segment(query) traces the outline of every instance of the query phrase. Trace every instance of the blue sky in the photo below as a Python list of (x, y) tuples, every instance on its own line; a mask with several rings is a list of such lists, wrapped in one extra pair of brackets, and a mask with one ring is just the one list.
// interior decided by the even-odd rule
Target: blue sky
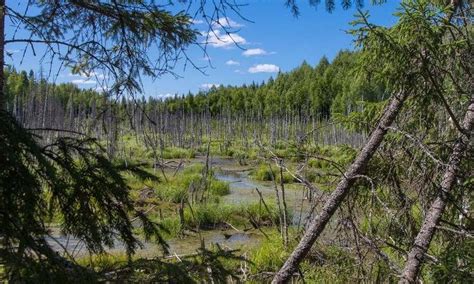
[[(233, 32), (233, 40), (239, 43), (240, 48), (231, 42), (219, 28), (214, 29), (220, 40), (216, 39), (214, 34), (210, 35), (207, 51), (209, 58), (205, 58), (203, 51), (196, 47), (191, 47), (187, 53), (198, 66), (206, 66), (204, 75), (188, 65), (185, 70), (183, 64), (178, 64), (175, 71), (182, 78), (166, 75), (153, 81), (147, 77), (143, 80), (145, 96), (163, 97), (206, 89), (213, 85), (236, 85), (267, 80), (271, 76), (275, 76), (278, 70), (285, 72), (297, 67), (305, 60), (312, 65), (316, 64), (322, 56), (326, 55), (330, 60), (342, 49), (354, 49), (352, 44), (353, 38), (345, 32), (352, 27), (348, 23), (353, 20), (356, 9), (343, 10), (339, 5), (333, 13), (326, 12), (322, 4), (317, 8), (309, 6), (307, 1), (297, 1), (300, 7), (300, 15), (297, 19), (292, 15), (289, 9), (285, 7), (282, 0), (247, 0), (248, 5), (241, 8), (241, 13), (252, 22), (243, 19), (234, 14), (228, 14), (227, 20), (223, 19), (222, 25), (230, 25)], [(380, 6), (372, 6), (367, 3), (363, 10), (369, 10), (372, 22), (383, 25), (392, 25), (397, 19), (392, 15), (398, 5), (399, 1), (389, 1), (391, 2)], [(40, 56), (34, 56), (31, 52), (27, 52), (24, 60), (20, 66), (21, 45), (7, 46), (7, 50), (12, 54), (11, 58), (7, 58), (7, 64), (13, 64), (19, 70), (31, 70), (38, 71), (40, 64)], [(57, 82), (73, 82), (84, 88), (95, 88), (95, 79), (90, 79), (79, 76), (71, 76), (69, 70), (53, 70), (54, 74), (58, 71)], [(196, 29), (204, 32), (208, 30), (208, 26), (197, 19), (195, 23)], [(13, 28), (7, 24), (6, 30), (7, 37), (13, 33)], [(43, 61), (42, 65), (48, 65)]]

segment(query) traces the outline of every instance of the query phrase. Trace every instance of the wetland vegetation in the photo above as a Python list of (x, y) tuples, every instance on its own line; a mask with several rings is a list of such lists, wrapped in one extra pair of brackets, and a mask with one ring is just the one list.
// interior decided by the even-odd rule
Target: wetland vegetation
[[(175, 63), (182, 59), (199, 69), (187, 56), (187, 48), (201, 45), (203, 34), (193, 27), (200, 20), (220, 35), (235, 35), (226, 12), (242, 19), (237, 2), (175, 1), (177, 5), (189, 4), (188, 8), (179, 12), (151, 1), (55, 1), (27, 1), (24, 14), (0, 0), (0, 61), (4, 65), (7, 44), (23, 44), (36, 55), (36, 46), (42, 44), (45, 57), (80, 75), (110, 84), (107, 88), (85, 89), (71, 83), (54, 83), (41, 72), (23, 71), (11, 64), (0, 71), (0, 280), (9, 283), (129, 282), (146, 283), (393, 283), (469, 283), (474, 281), (473, 160), (472, 130), (474, 126), (472, 3), (465, 1), (401, 0), (392, 26), (372, 25), (368, 13), (360, 11), (352, 24), (356, 49), (341, 51), (330, 60), (323, 55), (314, 65), (305, 61), (289, 72), (280, 72), (261, 83), (252, 82), (238, 86), (215, 86), (193, 93), (162, 98), (144, 97), (142, 78), (174, 74)], [(285, 1), (295, 17), (300, 11), (297, 1)], [(361, 1), (341, 1), (345, 10), (352, 4), (360, 8)], [(327, 12), (332, 12), (337, 3), (326, 1)], [(17, 29), (31, 36), (19, 39)], [(218, 22), (223, 12), (227, 23)], [(320, 1), (309, 1), (312, 7)]]

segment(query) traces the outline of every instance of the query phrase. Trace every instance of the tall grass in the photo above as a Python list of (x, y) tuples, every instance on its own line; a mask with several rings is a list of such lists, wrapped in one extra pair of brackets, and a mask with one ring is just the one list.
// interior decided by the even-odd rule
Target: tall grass
[[(253, 175), (256, 180), (263, 181), (273, 181), (275, 178), (277, 182), (280, 183), (281, 177), (280, 173), (280, 169), (277, 168), (272, 166), (271, 168), (266, 164), (260, 164), (254, 171)], [(284, 170), (283, 175), (283, 183), (288, 183), (297, 182), (297, 181), (291, 174)]]
[(181, 159), (185, 158), (187, 159), (194, 158), (196, 154), (194, 150), (192, 149), (187, 149), (175, 147), (168, 147), (170, 148), (165, 148), (163, 152), (163, 158), (166, 159)]

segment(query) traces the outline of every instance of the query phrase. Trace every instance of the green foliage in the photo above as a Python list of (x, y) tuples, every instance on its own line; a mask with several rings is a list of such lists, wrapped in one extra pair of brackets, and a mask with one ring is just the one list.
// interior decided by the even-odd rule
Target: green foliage
[[(121, 165), (115, 165), (106, 158), (102, 149), (92, 139), (60, 138), (45, 146), (39, 146), (33, 135), (21, 128), (7, 113), (0, 111), (0, 158), (3, 162), (3, 169), (0, 175), (0, 216), (2, 225), (0, 229), (1, 241), (1, 257), (6, 266), (8, 277), (14, 279), (23, 277), (23, 273), (32, 273), (39, 277), (49, 277), (52, 271), (65, 272), (68, 262), (58, 257), (45, 241), (48, 232), (44, 224), (46, 219), (56, 214), (60, 216), (62, 233), (73, 235), (84, 241), (90, 252), (102, 252), (105, 246), (112, 246), (116, 237), (123, 242), (128, 254), (132, 254), (140, 243), (133, 234), (129, 214), (135, 214), (142, 223), (142, 227), (146, 238), (156, 236), (160, 242), (159, 228), (140, 212), (136, 212), (129, 196), (129, 190), (120, 172), (124, 170), (149, 177), (146, 173), (135, 167), (125, 167)], [(40, 266), (30, 252), (44, 258)], [(73, 271), (80, 272), (82, 268), (73, 266)]]
[[(399, 118), (399, 126), (420, 134), (435, 156), (445, 159), (451, 150), (452, 135), (437, 130), (447, 121), (436, 116), (446, 116), (442, 99), (447, 100), (457, 117), (472, 91), (472, 52), (470, 36), (458, 41), (458, 23), (452, 23), (451, 36), (445, 36), (445, 11), (431, 1), (403, 1), (398, 23), (392, 29), (368, 24), (365, 13), (354, 23), (362, 27), (354, 32), (362, 46), (359, 52), (340, 52), (331, 63), (325, 57), (314, 67), (305, 62), (293, 71), (279, 74), (265, 83), (239, 87), (214, 88), (206, 92), (159, 101), (152, 99), (143, 102), (144, 109), (164, 111), (170, 119), (205, 114), (207, 123), (216, 124), (215, 118), (244, 116), (264, 123), (246, 124), (256, 128), (270, 121), (270, 125), (254, 134), (266, 133), (269, 128), (284, 129), (287, 125), (275, 125), (283, 121), (274, 118), (286, 117), (285, 123), (331, 119), (352, 131), (369, 133), (379, 116), (389, 93), (396, 91), (409, 91), (411, 100), (406, 103), (407, 113)], [(128, 257), (139, 246), (131, 228), (130, 214), (137, 214), (147, 237), (154, 235), (163, 243), (157, 229), (167, 230), (170, 237), (182, 233), (183, 225), (177, 217), (165, 217), (155, 225), (143, 213), (135, 212), (130, 196), (143, 188), (142, 183), (155, 189), (160, 200), (178, 203), (188, 199), (189, 188), (207, 189), (212, 196), (228, 194), (229, 185), (216, 179), (200, 165), (187, 168), (175, 178), (160, 183), (149, 171), (121, 162), (112, 163), (106, 158), (100, 144), (92, 140), (62, 137), (50, 144), (38, 145), (35, 138), (2, 113), (0, 124), (0, 161), (4, 162), (0, 178), (0, 262), (7, 265), (1, 270), (14, 282), (33, 279), (39, 282), (66, 282), (79, 279), (96, 280), (91, 272), (57, 256), (45, 241), (47, 220), (57, 220), (65, 233), (77, 236), (85, 242), (90, 252), (100, 252), (118, 238), (126, 244)], [(357, 180), (348, 207), (359, 223), (359, 230), (378, 242), (387, 239), (404, 249), (409, 248), (423, 218), (422, 207), (430, 203), (438, 189), (431, 185), (437, 181), (440, 166), (415, 157), (426, 155), (413, 147), (407, 147), (403, 135), (391, 132), (366, 171), (375, 184), (373, 192), (367, 180)], [(391, 270), (369, 253), (363, 256), (374, 267), (361, 278), (358, 273), (366, 266), (351, 249), (350, 241), (348, 248), (330, 244), (319, 246), (301, 266), (308, 282), (394, 281)], [(119, 271), (129, 281), (144, 282), (209, 280), (209, 266), (215, 282), (224, 282), (231, 271), (221, 260), (234, 257), (230, 252), (203, 250), (196, 259), (172, 263), (156, 260), (141, 260)], [(61, 84), (54, 95), (31, 91), (53, 86), (24, 73), (8, 69), (6, 90), (10, 111), (15, 104), (25, 105), (52, 98), (69, 113), (91, 112), (99, 101), (119, 107), (119, 120), (129, 111), (130, 101), (113, 104), (95, 92), (82, 90), (70, 84)], [(107, 39), (129, 41), (120, 31), (132, 32), (131, 43), (146, 39), (140, 50), (146, 49), (152, 36), (160, 35), (169, 41), (159, 42), (168, 52), (193, 42), (195, 38), (187, 15), (168, 13), (160, 9), (154, 14), (124, 11), (125, 25), (107, 24)], [(238, 206), (223, 205), (206, 199), (206, 203), (186, 205), (184, 226), (205, 229), (217, 228), (226, 222), (248, 225), (250, 217), (260, 226), (279, 223), (276, 207), (270, 203), (268, 212), (261, 203)], [(471, 281), (473, 268), (472, 241), (444, 232), (433, 239), (431, 249), (439, 263), (426, 265), (422, 277), (432, 281)], [(277, 156), (299, 163), (308, 157), (300, 152), (320, 158), (310, 158), (304, 176), (313, 183), (332, 183), (330, 175), (343, 169), (355, 158), (356, 150), (347, 146), (333, 147), (329, 146), (301, 149), (290, 143), (275, 140), (271, 143)], [(155, 70), (138, 56), (120, 51), (117, 65), (109, 65), (118, 75), (116, 87), (140, 90), (136, 75), (142, 72), (154, 75)], [(280, 237), (271, 235), (251, 256), (254, 261), (253, 272), (278, 270), (291, 248), (283, 248)], [(41, 15), (30, 20), (51, 30), (47, 37), (62, 37), (61, 28), (76, 25), (77, 17), (96, 23), (96, 12), (88, 10), (76, 14), (71, 6), (88, 4), (78, 1), (64, 9), (62, 16), (75, 15), (63, 21)], [(211, 142), (211, 152), (237, 157), (242, 164), (258, 155), (256, 148), (242, 147), (228, 141)], [(155, 152), (140, 146), (140, 142), (124, 139), (132, 161), (155, 158)], [(278, 169), (260, 164), (254, 174), (256, 179), (266, 181), (281, 179)], [(80, 60), (65, 59), (74, 67), (74, 73), (86, 72), (99, 61), (86, 55)], [(163, 159), (194, 158), (194, 150), (172, 147), (164, 150)], [(464, 196), (462, 191), (473, 182), (460, 176), (449, 202), (456, 205)], [(123, 268), (112, 259), (98, 257), (92, 265), (99, 270)], [(382, 251), (398, 264), (403, 264), (403, 255), (392, 247), (381, 247)], [(442, 218), (447, 224), (457, 221), (459, 208), (450, 209)], [(42, 1), (38, 3), (48, 15), (59, 2)], [(293, 182), (292, 176), (284, 172), (283, 183)], [(469, 162), (462, 165), (463, 175), (472, 168)], [(138, 16), (141, 30), (129, 23)], [(145, 4), (140, 1), (125, 1), (130, 5)], [(86, 46), (87, 50), (100, 54), (100, 50)], [(122, 69), (130, 66), (135, 66), (125, 75)], [(112, 6), (99, 3), (109, 13)], [(200, 152), (207, 151), (207, 145), (201, 145)], [(135, 175), (123, 175), (122, 171), (130, 171)], [(203, 141), (210, 141), (215, 137), (205, 137)]]
[[(241, 210), (247, 213), (246, 216), (252, 216), (252, 218), (257, 224), (264, 225), (269, 225), (273, 224), (278, 225), (279, 223), (279, 214), (277, 206), (272, 202), (267, 202), (267, 209), (263, 204), (259, 202), (252, 203), (247, 205), (242, 205)], [(291, 221), (291, 212), (286, 212), (288, 213), (287, 218)]]
[(210, 229), (218, 226), (225, 222), (229, 221), (232, 214), (233, 209), (230, 205), (212, 204), (200, 204), (192, 206), (192, 211), (189, 207), (185, 212), (185, 222), (187, 226), (194, 228)]
[(334, 113), (333, 116), (334, 121), (341, 124), (347, 129), (351, 131), (362, 132), (369, 133), (379, 117), (382, 112), (384, 104), (383, 102), (360, 102), (358, 105), (361, 110), (356, 112), (351, 112), (347, 114), (341, 113)]
[[(373, 80), (357, 79), (356, 72), (360, 56), (358, 52), (341, 51), (331, 63), (324, 56), (315, 67), (304, 62), (297, 68), (287, 73), (279, 73), (276, 78), (270, 78), (267, 83), (215, 88), (208, 91), (159, 100), (151, 98), (138, 103), (149, 113), (166, 111), (171, 117), (187, 117), (191, 114), (205, 114), (209, 108), (212, 118), (224, 116), (248, 114), (252, 119), (275, 118), (283, 115), (309, 121), (314, 120), (319, 121), (342, 115), (365, 110), (371, 102), (378, 102), (388, 97), (381, 80)], [(108, 100), (99, 93), (92, 90), (83, 90), (72, 84), (60, 84), (56, 86), (27, 75), (24, 71), (18, 72), (14, 69), (6, 69), (8, 107), (13, 111), (13, 105), (23, 106), (32, 100), (36, 100), (43, 96), (47, 96), (49, 101), (54, 101), (55, 108), (62, 109), (65, 114), (71, 114), (74, 119), (77, 112), (94, 113), (98, 107), (113, 106), (121, 124), (129, 122), (127, 116), (134, 102), (123, 99), (122, 101)], [(212, 141), (211, 146), (211, 153), (218, 153), (230, 156), (239, 157), (243, 160), (258, 154), (254, 151), (249, 151), (248, 147), (242, 148), (227, 141), (219, 142)], [(192, 149), (169, 147), (165, 144), (166, 148), (163, 154), (165, 159), (192, 158), (195, 154)], [(153, 151), (140, 152), (139, 148), (135, 147), (133, 139), (124, 139), (126, 150), (130, 145), (134, 152), (131, 157), (150, 158), (154, 155)], [(279, 149), (281, 156), (296, 156), (294, 151), (285, 152), (286, 146)], [(54, 93), (45, 93), (38, 90), (54, 87)], [(198, 150), (203, 154), (207, 149), (207, 143), (203, 143)], [(357, 84), (346, 78), (356, 78)], [(71, 119), (66, 115), (64, 119)], [(241, 132), (246, 129), (237, 129)]]
[(166, 159), (190, 159), (195, 157), (195, 153), (194, 150), (190, 149), (186, 149), (174, 147), (169, 147), (171, 148), (166, 148), (163, 152), (163, 158)]
[[(198, 174), (202, 174), (204, 170), (205, 165), (201, 163), (196, 163), (185, 167), (183, 171), (183, 175), (189, 175)], [(212, 172), (211, 170), (211, 174), (212, 176)]]
[(230, 193), (229, 183), (220, 181), (215, 178), (212, 170), (208, 170), (208, 179), (205, 184), (203, 176), (204, 172), (204, 165), (199, 163), (187, 166), (175, 176), (168, 177), (168, 182), (163, 181), (159, 183), (145, 183), (149, 186), (155, 189), (155, 192), (160, 199), (166, 201), (174, 203), (179, 203), (183, 200), (187, 202), (190, 190), (203, 189), (207, 183), (209, 192), (213, 197), (226, 195)]
[(312, 169), (306, 169), (304, 172), (304, 177), (307, 181), (312, 183), (316, 182), (321, 175), (321, 174), (318, 170)]
[(129, 257), (125, 254), (113, 254), (104, 253), (89, 256), (88, 257), (84, 257), (77, 259), (77, 263), (85, 267), (91, 267), (94, 271), (98, 272), (107, 271), (115, 269), (118, 263), (126, 263), (129, 261)]
[(168, 217), (158, 222), (165, 232), (163, 235), (166, 237), (171, 238), (177, 237), (182, 231), (183, 230), (181, 222), (178, 217)]
[(275, 179), (276, 172), (272, 170), (272, 168), (267, 165), (263, 164), (261, 164), (255, 171), (255, 175), (254, 175), (256, 180), (265, 181), (271, 181)]
[(310, 158), (308, 161), (308, 166), (312, 168), (321, 169), (325, 169), (329, 167), (330, 163), (330, 162), (324, 159), (316, 158)]
[(351, 282), (357, 279), (357, 274), (358, 268), (356, 264), (356, 260), (349, 250), (332, 245), (318, 245), (318, 248), (313, 249), (312, 253), (318, 265), (318, 269), (314, 269), (314, 263), (308, 262), (302, 262), (301, 268), (305, 276), (306, 281), (315, 282), (328, 281), (332, 283), (346, 283)]
[(225, 283), (232, 279), (237, 280), (236, 271), (236, 267), (242, 262), (247, 262), (244, 258), (238, 255), (236, 250), (223, 250), (220, 246), (216, 245), (208, 249), (204, 247), (199, 248), (194, 255), (180, 257), (179, 261), (175, 260), (148, 259), (138, 259), (130, 264), (124, 265), (119, 263), (115, 270), (120, 272), (115, 277), (108, 280), (114, 282), (120, 282), (120, 280), (125, 280), (136, 283), (185, 283), (208, 282)]
[[(259, 202), (240, 205), (233, 205), (217, 203), (207, 203), (190, 205), (186, 205), (184, 212), (184, 227), (195, 229), (213, 229), (223, 227), (227, 227), (227, 222), (237, 226), (242, 225), (246, 227), (250, 225), (249, 219), (253, 219), (254, 225), (263, 226), (269, 226), (273, 224), (278, 224), (278, 212), (276, 207), (273, 203), (267, 204), (268, 210)], [(165, 218), (159, 224), (168, 231), (167, 236), (177, 236), (179, 232), (183, 229), (178, 216)]]
[[(238, 145), (232, 145), (234, 146), (228, 148), (224, 154), (227, 156), (237, 159), (240, 165), (246, 165), (248, 164), (248, 160), (253, 160), (257, 158), (257, 151), (258, 150), (253, 147), (245, 148)], [(220, 154), (222, 153), (217, 153)]]
[(251, 254), (250, 260), (252, 272), (256, 274), (260, 272), (277, 271), (283, 264), (290, 253), (292, 249), (285, 248), (281, 235), (276, 233), (271, 233), (273, 234), (269, 234), (270, 239), (264, 239), (254, 251), (251, 251), (250, 256)]
[(211, 194), (215, 195), (216, 196), (222, 196), (226, 195), (230, 193), (230, 187), (228, 182), (221, 181), (217, 180), (211, 180), (210, 187), (209, 189)]
[[(205, 281), (218, 281), (218, 283), (224, 283), (231, 278), (236, 279), (236, 267), (242, 262), (247, 261), (239, 255), (237, 250), (225, 250), (216, 245), (209, 248), (201, 248), (197, 249), (196, 253), (188, 256), (180, 256), (180, 259), (170, 258), (165, 259), (155, 258), (150, 259), (136, 258), (129, 260), (124, 254), (101, 254), (90, 257), (85, 257), (78, 259), (78, 263), (84, 266), (90, 267), (94, 269), (100, 277), (99, 279), (76, 278), (74, 282), (87, 283), (87, 281), (117, 282), (121, 282), (125, 281), (135, 283), (195, 283)], [(212, 271), (207, 270), (212, 267)]]
[(474, 243), (473, 239), (452, 239), (443, 245), (443, 250), (439, 257), (439, 263), (434, 265), (430, 265), (427, 274), (428, 278), (437, 283), (457, 283), (470, 282), (474, 281), (474, 277), (473, 273), (474, 269), (474, 253), (473, 249)]
[[(281, 177), (280, 170), (275, 167), (274, 166), (270, 167), (266, 164), (260, 164), (254, 172), (254, 176), (256, 180), (263, 181), (273, 181), (275, 178), (278, 183), (280, 183)], [(283, 183), (290, 183), (298, 181), (289, 173), (285, 170), (283, 173)]]
[[(174, 13), (152, 2), (135, 1), (123, 1), (122, 5), (115, 5), (99, 2), (92, 4), (82, 1), (73, 2), (67, 5), (59, 2), (40, 1), (29, 4), (35, 10), (40, 12), (29, 13), (18, 20), (19, 27), (26, 32), (31, 34), (31, 38), (52, 42), (65, 42), (70, 49), (67, 53), (52, 46), (48, 46), (51, 51), (61, 55), (61, 62), (66, 66), (71, 67), (73, 74), (83, 74), (92, 76), (94, 70), (100, 69), (108, 72), (107, 76), (111, 77), (114, 84), (111, 89), (118, 90), (127, 89), (131, 92), (141, 91), (140, 76), (145, 75), (155, 78), (171, 70), (175, 60), (169, 59), (191, 44), (195, 43), (199, 34), (192, 26), (191, 16), (182, 11)], [(155, 51), (167, 60), (157, 59), (152, 59), (147, 55)], [(94, 38), (99, 36), (106, 44)], [(62, 13), (55, 13), (60, 9)]]
[(188, 188), (177, 184), (169, 183), (165, 183), (163, 184), (159, 184), (155, 186), (155, 192), (160, 199), (166, 201), (168, 201), (174, 203), (180, 203), (182, 199), (183, 200), (186, 200), (188, 196)]

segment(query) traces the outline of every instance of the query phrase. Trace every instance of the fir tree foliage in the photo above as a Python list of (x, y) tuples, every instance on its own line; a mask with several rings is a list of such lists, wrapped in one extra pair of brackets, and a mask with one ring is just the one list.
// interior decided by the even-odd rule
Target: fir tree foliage
[(99, 253), (104, 251), (104, 246), (112, 247), (121, 241), (130, 255), (142, 244), (133, 234), (133, 226), (130, 216), (137, 216), (141, 223), (146, 239), (155, 238), (166, 250), (166, 245), (159, 233), (159, 226), (150, 221), (144, 214), (135, 210), (129, 195), (129, 189), (121, 173), (125, 171), (135, 174), (141, 178), (156, 179), (138, 166), (117, 164), (110, 161), (101, 147), (95, 140), (88, 138), (80, 138), (62, 137), (47, 145), (39, 145), (35, 135), (25, 130), (9, 115), (2, 111), (0, 127), (2, 170), (0, 176), (0, 187), (1, 249), (2, 261), (6, 261), (8, 274), (14, 278), (20, 273), (27, 273), (38, 258), (47, 265), (40, 266), (45, 276), (49, 275), (51, 267), (67, 269), (70, 261), (61, 258), (52, 250), (45, 238), (50, 235), (46, 222), (53, 219), (58, 222), (63, 233), (77, 237), (84, 242), (90, 252)]

